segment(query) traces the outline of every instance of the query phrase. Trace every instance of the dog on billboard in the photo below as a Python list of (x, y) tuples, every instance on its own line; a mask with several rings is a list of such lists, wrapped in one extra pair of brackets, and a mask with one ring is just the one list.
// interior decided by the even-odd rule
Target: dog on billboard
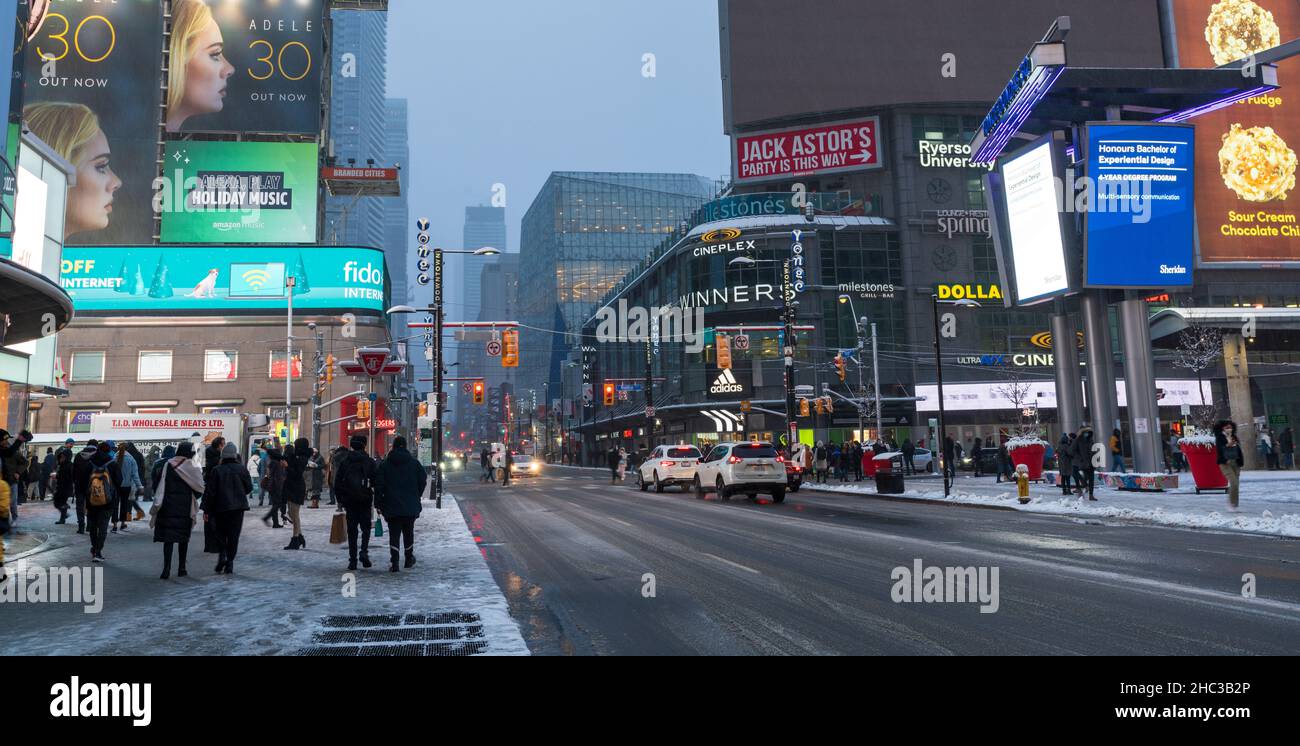
[(186, 295), (186, 297), (201, 299), (205, 298), (216, 299), (215, 289), (217, 280), (219, 274), (219, 270), (214, 268), (210, 270), (206, 278), (197, 284), (192, 292)]

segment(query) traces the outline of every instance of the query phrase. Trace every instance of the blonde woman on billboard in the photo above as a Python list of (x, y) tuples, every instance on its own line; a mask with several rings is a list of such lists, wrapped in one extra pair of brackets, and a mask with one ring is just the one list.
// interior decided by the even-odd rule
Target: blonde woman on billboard
[(180, 0), (174, 7), (170, 48), (171, 67), (168, 86), (166, 130), (172, 133), (180, 132), (187, 119), (194, 116), (222, 112), (227, 91), (227, 81), (236, 70), (224, 57), (224, 38), (209, 6), (202, 0)]
[(111, 153), (108, 140), (100, 125), (98, 116), (89, 108), (81, 104), (61, 102), (43, 102), (24, 107), (24, 120), (31, 131), (77, 169), (76, 185), (68, 190), (65, 224), (65, 236), (104, 230), (109, 226), (115, 194), (124, 184), (109, 166)]

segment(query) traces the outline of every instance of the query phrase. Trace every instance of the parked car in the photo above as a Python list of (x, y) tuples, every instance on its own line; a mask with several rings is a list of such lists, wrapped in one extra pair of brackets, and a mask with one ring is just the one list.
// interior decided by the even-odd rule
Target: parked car
[(700, 463), (693, 481), (697, 497), (702, 499), (710, 492), (714, 492), (723, 500), (728, 500), (734, 494), (747, 494), (750, 499), (756, 499), (759, 493), (770, 494), (774, 502), (781, 503), (785, 498), (787, 483), (785, 461), (770, 443), (756, 442), (732, 442), (715, 445)]
[[(928, 449), (916, 448), (913, 458), (913, 464), (917, 472), (933, 472), (935, 467), (932, 453)], [(904, 459), (901, 451), (889, 452), (892, 457), (892, 468), (895, 472), (903, 473), (904, 467)]]
[[(985, 474), (994, 475), (997, 473), (997, 469), (998, 447), (982, 447), (980, 453), (980, 471)], [(958, 464), (958, 469), (966, 471), (974, 471), (975, 467), (975, 462), (971, 452), (963, 452)]]
[(696, 447), (688, 445), (661, 445), (654, 449), (641, 463), (637, 469), (637, 484), (643, 492), (653, 485), (656, 492), (662, 493), (665, 487), (673, 485), (680, 486), (685, 491), (693, 484), (699, 462), (702, 457), (701, 452)]
[(521, 476), (538, 476), (541, 471), (541, 460), (535, 457), (527, 454), (512, 453), (512, 460), (511, 477), (514, 478)]

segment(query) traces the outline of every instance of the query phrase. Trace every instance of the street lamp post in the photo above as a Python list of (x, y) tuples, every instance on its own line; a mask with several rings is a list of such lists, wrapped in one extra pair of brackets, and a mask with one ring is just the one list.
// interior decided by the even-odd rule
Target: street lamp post
[[(934, 343), (936, 363), (936, 376), (938, 393), (939, 415), (939, 426), (938, 441), (936, 450), (940, 454), (943, 465), (943, 480), (945, 497), (949, 497), (951, 485), (948, 474), (949, 463), (946, 454), (946, 433), (941, 354), (941, 339), (938, 308), (940, 302), (937, 294), (932, 294), (932, 301), (934, 325)], [(949, 304), (966, 307), (981, 307), (978, 302), (968, 299), (955, 301), (945, 301)], [(951, 465), (955, 474), (955, 465)]]
[[(866, 324), (866, 317), (858, 317), (851, 297), (847, 295), (839, 295), (839, 302), (843, 304), (847, 303), (854, 319), (857, 333), (858, 369), (859, 386), (858, 391), (858, 413), (860, 435), (865, 441), (865, 435), (860, 432), (864, 429), (863, 416), (864, 388), (862, 378), (862, 368), (861, 359), (865, 351), (865, 343), (862, 333)], [(878, 354), (876, 336), (876, 324), (871, 322), (872, 336), (873, 370), (876, 419), (876, 429), (877, 439), (881, 438), (883, 428), (880, 395)]]
[[(499, 255), (501, 251), (493, 247), (484, 247), (474, 250), (456, 250), (437, 248), (433, 250), (433, 303), (423, 310), (433, 316), (434, 330), (433, 364), (434, 382), (434, 402), (433, 419), (436, 424), (433, 441), (433, 464), (435, 508), (440, 509), (443, 486), (442, 462), (443, 394), (443, 364), (442, 331), (444, 321), (443, 300), (443, 255), (448, 254), (483, 256)], [(397, 306), (388, 310), (388, 314), (403, 313), (417, 313), (418, 309), (408, 306)]]

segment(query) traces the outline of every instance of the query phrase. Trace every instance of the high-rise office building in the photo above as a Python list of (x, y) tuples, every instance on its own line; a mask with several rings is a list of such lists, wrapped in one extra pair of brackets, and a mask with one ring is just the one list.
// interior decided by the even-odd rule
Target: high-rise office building
[[(337, 11), (332, 13), (333, 38), (332, 45), (336, 59), (345, 52), (356, 56), (356, 64), (345, 67), (335, 63), (331, 84), (329, 153), (335, 157), (339, 165), (365, 164), (368, 158), (380, 163), (387, 159), (392, 123), (387, 119), (388, 109), (386, 96), (387, 14), (367, 11)], [(386, 198), (357, 198), (343, 195), (326, 199), (323, 239), (325, 244), (382, 247), (385, 238)]]
[[(385, 232), (382, 246), (388, 261), (389, 275), (394, 303), (409, 303), (414, 299), (410, 284), (412, 257), (408, 246), (411, 223), (409, 207), (410, 162), (408, 107), (406, 99), (387, 99), (385, 103), (387, 124), (384, 166), (400, 166), (401, 197), (382, 199)], [(405, 320), (395, 320), (401, 324), (405, 329)]]
[[(472, 283), (482, 300), (476, 321), (515, 320), (518, 316), (518, 302), (520, 287), (520, 254), (503, 254), (489, 259), (480, 266), (477, 280)], [(488, 388), (497, 388), (508, 383), (517, 390), (515, 369), (501, 367), (501, 358), (490, 358), (486, 355), (484, 341), (466, 342), (462, 349), (460, 369), (465, 376), (482, 376)], [(462, 430), (472, 429), (477, 437), (495, 436), (501, 424), (490, 419), (488, 410), (465, 406), (463, 410), (466, 416), (457, 420)]]
[(596, 303), (700, 205), (717, 193), (717, 183), (704, 177), (691, 174), (556, 172), (549, 177), (523, 218), (521, 237), (521, 274), (530, 280), (520, 285), (520, 320), (534, 328), (524, 330), (518, 386), (521, 390), (535, 388), (541, 396), (542, 384), (549, 381), (558, 391), (561, 361), (575, 344), (575, 336), (593, 311)]
[[(461, 248), (470, 251), (487, 247), (497, 248), (503, 252), (507, 250), (507, 233), (504, 207), (480, 206), (466, 206)], [(481, 275), (487, 263), (495, 261), (496, 257), (477, 257), (456, 256), (461, 268), (461, 280), (457, 289), (459, 293), (451, 310), (451, 319), (480, 320)], [(450, 347), (449, 363), (461, 362), (461, 368), (467, 370), (466, 355), (472, 356), (477, 343), (454, 343)], [(449, 396), (454, 401), (461, 395), (458, 391), (452, 391)]]

